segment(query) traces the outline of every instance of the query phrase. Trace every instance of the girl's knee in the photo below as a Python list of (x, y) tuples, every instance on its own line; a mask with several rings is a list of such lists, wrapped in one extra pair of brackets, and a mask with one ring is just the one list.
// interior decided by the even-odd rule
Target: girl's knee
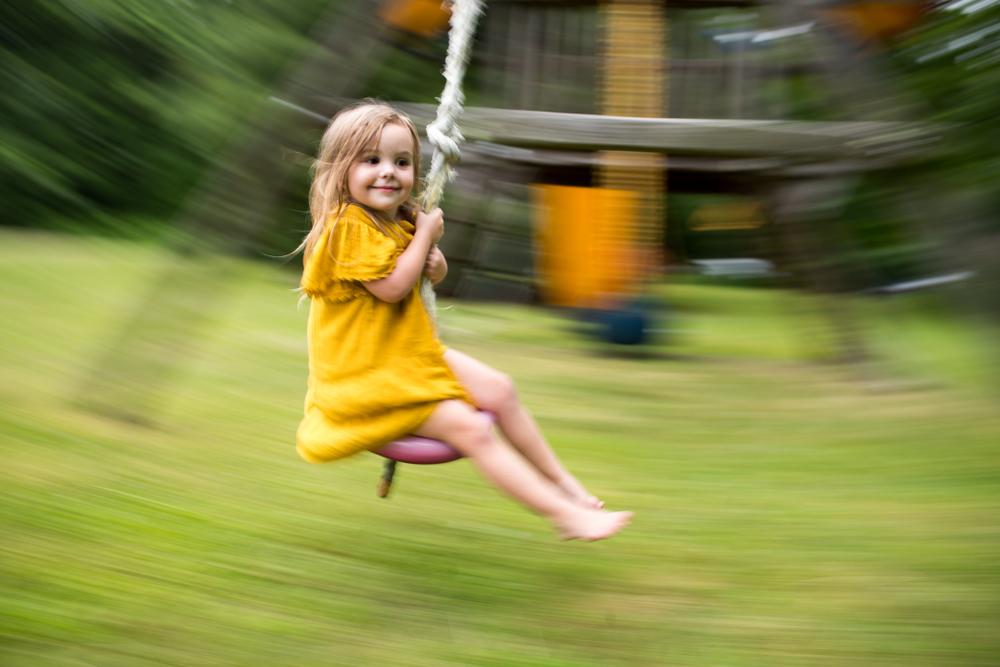
[(455, 420), (449, 438), (455, 447), (467, 455), (491, 445), (494, 440), (491, 420), (479, 413), (470, 410)]
[(500, 413), (517, 405), (518, 400), (516, 387), (512, 378), (504, 373), (496, 372), (489, 379), (481, 407), (492, 412)]

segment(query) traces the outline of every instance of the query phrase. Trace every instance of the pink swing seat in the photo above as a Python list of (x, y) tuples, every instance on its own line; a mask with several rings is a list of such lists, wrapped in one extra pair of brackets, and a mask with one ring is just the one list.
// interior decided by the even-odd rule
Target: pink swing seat
[(424, 465), (444, 463), (456, 460), (463, 457), (458, 451), (443, 442), (418, 436), (408, 436), (392, 442), (375, 451), (376, 454), (397, 462)]
[[(412, 464), (425, 465), (445, 463), (462, 458), (462, 454), (449, 445), (441, 441), (419, 436), (411, 435), (392, 442), (373, 452), (393, 461)], [(495, 418), (492, 413), (482, 411), (478, 412), (493, 423)]]

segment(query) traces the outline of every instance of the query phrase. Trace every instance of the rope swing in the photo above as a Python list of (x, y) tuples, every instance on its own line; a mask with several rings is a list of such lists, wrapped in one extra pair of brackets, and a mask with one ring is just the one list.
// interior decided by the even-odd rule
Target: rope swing
[[(451, 10), (448, 47), (444, 70), (445, 85), (440, 97), (435, 120), (425, 128), (428, 139), (434, 148), (431, 164), (425, 183), (421, 204), (424, 211), (429, 211), (439, 206), (446, 184), (454, 178), (453, 165), (460, 161), (460, 144), (464, 139), (458, 127), (458, 120), (462, 113), (464, 98), (462, 83), (470, 56), (472, 40), (483, 5), (482, 0), (453, 0)], [(394, 476), (397, 462), (424, 464), (443, 463), (461, 458), (461, 454), (443, 442), (416, 436), (410, 436), (391, 443), (375, 452), (386, 458), (378, 489), (379, 497), (387, 498)], [(436, 297), (431, 281), (425, 277), (421, 284), (421, 295), (431, 320), (436, 324)]]

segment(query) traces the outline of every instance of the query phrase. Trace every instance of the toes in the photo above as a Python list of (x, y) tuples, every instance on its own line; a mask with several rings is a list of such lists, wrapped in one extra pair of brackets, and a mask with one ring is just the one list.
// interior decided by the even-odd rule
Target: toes
[(605, 506), (605, 503), (595, 496), (589, 495), (585, 495), (575, 498), (576, 502), (588, 509), (603, 510)]

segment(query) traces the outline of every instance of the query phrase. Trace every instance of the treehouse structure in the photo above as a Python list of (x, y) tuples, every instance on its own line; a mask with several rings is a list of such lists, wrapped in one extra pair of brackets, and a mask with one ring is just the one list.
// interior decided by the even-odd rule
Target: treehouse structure
[[(752, 254), (795, 275), (822, 264), (815, 255), (823, 241), (802, 237), (800, 222), (831, 215), (829, 199), (849, 191), (860, 173), (924, 158), (934, 131), (907, 121), (907, 107), (877, 66), (880, 44), (915, 25), (926, 8), (924, 2), (866, 0), (766, 3), (753, 0), (490, 0), (479, 25), (470, 74), (465, 83), (468, 106), (459, 124), (466, 139), (459, 181), (448, 189), (449, 232), (444, 241), (452, 270), (441, 291), (468, 298), (531, 301), (539, 298), (556, 305), (601, 309), (628, 302), (646, 280), (669, 266), (689, 266), (691, 261)], [(336, 4), (316, 55), (295, 72), (274, 99), (292, 113), (308, 114), (317, 123), (304, 132), (302, 121), (278, 121), (284, 141), (310, 154), (318, 127), (340, 108), (367, 93), (366, 83), (394, 50), (397, 63), (430, 58), (439, 68), (441, 55), (426, 47), (447, 32), (447, 14), (437, 0), (361, 0)], [(266, 170), (255, 169), (241, 189), (220, 169), (226, 192), (275, 190)], [(397, 102), (423, 127), (434, 117), (433, 106)], [(819, 289), (836, 290), (835, 275), (800, 276)], [(227, 169), (239, 168), (269, 162), (233, 159)]]
[[(816, 222), (833, 219), (860, 173), (923, 159), (934, 131), (906, 121), (908, 104), (895, 97), (877, 65), (880, 44), (914, 25), (926, 8), (921, 2), (764, 3), (745, 0), (610, 0), (595, 3), (552, 0), (493, 0), (481, 20), (467, 97), (472, 103), (460, 121), (466, 138), (460, 180), (449, 190), (447, 251), (454, 271), (444, 288), (461, 297), (545, 301), (555, 305), (602, 310), (627, 308), (647, 280), (670, 266), (691, 266), (691, 261), (751, 255), (820, 290), (836, 291), (839, 277), (823, 268), (822, 247), (835, 233), (834, 224), (817, 234)], [(443, 28), (437, 3), (397, 0), (381, 5), (394, 30), (426, 35), (432, 14)], [(326, 118), (342, 102), (320, 94), (306, 104)], [(433, 117), (433, 107), (402, 104), (423, 125)]]

